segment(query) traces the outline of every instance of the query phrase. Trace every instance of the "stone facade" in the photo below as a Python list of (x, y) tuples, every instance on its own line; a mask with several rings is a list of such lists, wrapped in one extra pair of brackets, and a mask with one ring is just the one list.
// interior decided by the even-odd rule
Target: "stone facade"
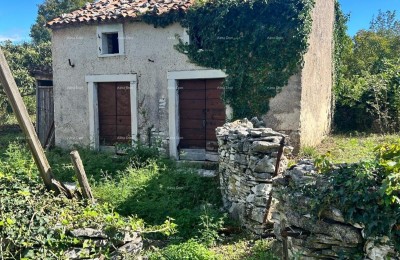
[(289, 230), (298, 234), (298, 236), (288, 236), (289, 255), (292, 257), (296, 256), (302, 259), (342, 259), (343, 255), (350, 257), (344, 259), (359, 259), (359, 258), (376, 260), (385, 259), (399, 259), (399, 254), (395, 251), (388, 238), (379, 238), (372, 240), (365, 237), (363, 231), (364, 226), (359, 223), (350, 223), (346, 221), (342, 213), (339, 209), (331, 207), (320, 213), (318, 218), (312, 216), (310, 201), (311, 200), (299, 192), (297, 193), (287, 192), (299, 190), (305, 185), (313, 183), (318, 187), (329, 185), (321, 175), (316, 173), (313, 163), (306, 159), (273, 180), (273, 192), (274, 202), (270, 209), (271, 220), (274, 224), (274, 233), (279, 240), (282, 240), (282, 231)]
[[(276, 162), (281, 140), (285, 135), (274, 131), (269, 128), (253, 128), (253, 123), (244, 118), (244, 120), (226, 124), (222, 127), (217, 128), (216, 132), (219, 144), (219, 168), (220, 180), (224, 206), (229, 212), (232, 217), (240, 221), (241, 224), (254, 232), (259, 234), (263, 232), (263, 223), (267, 213), (268, 202), (271, 198), (272, 182), (272, 178), (275, 172)], [(286, 168), (287, 162), (285, 155), (291, 152), (291, 147), (284, 147), (284, 154), (281, 159), (279, 171), (283, 171)]]

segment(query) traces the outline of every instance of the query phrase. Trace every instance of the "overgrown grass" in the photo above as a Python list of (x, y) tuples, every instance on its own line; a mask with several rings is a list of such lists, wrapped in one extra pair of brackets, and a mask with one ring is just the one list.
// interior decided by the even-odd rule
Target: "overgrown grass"
[(366, 160), (374, 158), (374, 148), (383, 143), (391, 143), (395, 142), (400, 139), (400, 134), (394, 135), (382, 135), (372, 134), (368, 135), (360, 133), (354, 133), (356, 134), (340, 135), (334, 135), (327, 138), (318, 146), (315, 149), (315, 154), (311, 157), (314, 158), (318, 155), (326, 154), (326, 153), (330, 152), (330, 157), (333, 163), (354, 163), (359, 161)]

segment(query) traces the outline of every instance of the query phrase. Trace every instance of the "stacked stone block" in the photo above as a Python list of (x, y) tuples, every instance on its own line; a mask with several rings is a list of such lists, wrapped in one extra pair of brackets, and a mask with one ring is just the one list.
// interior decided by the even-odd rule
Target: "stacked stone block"
[[(223, 198), (224, 206), (234, 218), (238, 220), (245, 227), (259, 234), (263, 232), (263, 226), (264, 220), (268, 211), (268, 201), (270, 200), (272, 187), (272, 178), (275, 172), (276, 163), (281, 140), (285, 135), (274, 131), (269, 128), (254, 128), (252, 123), (246, 119), (228, 123), (216, 129), (216, 133), (219, 145), (219, 165), (220, 181)], [(291, 152), (290, 146), (284, 146), (284, 153), (280, 162), (279, 171), (285, 170), (287, 163), (286, 155)]]

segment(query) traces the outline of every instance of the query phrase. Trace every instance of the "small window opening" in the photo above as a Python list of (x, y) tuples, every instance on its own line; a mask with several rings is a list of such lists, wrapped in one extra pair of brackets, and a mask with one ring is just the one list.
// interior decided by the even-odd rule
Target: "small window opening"
[(102, 36), (103, 44), (103, 54), (118, 54), (119, 52), (119, 42), (118, 33), (116, 32), (114, 33), (103, 33), (103, 38)]

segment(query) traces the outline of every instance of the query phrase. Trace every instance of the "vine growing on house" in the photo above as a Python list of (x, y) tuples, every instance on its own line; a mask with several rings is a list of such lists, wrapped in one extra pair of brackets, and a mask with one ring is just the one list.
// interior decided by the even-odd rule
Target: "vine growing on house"
[[(201, 66), (224, 70), (228, 76), (224, 83), (224, 101), (232, 107), (234, 118), (258, 116), (267, 113), (269, 106), (269, 99), (275, 96), (287, 84), (290, 77), (299, 71), (303, 64), (303, 57), (308, 47), (308, 37), (310, 33), (312, 24), (311, 12), (314, 5), (314, 0), (288, 0), (284, 1), (274, 0), (252, 0), (248, 1), (234, 0), (212, 0), (198, 2), (191, 7), (184, 17), (180, 18), (181, 25), (188, 29), (190, 43), (180, 42), (176, 47), (178, 51), (186, 54), (191, 62)], [(164, 26), (177, 21), (177, 16), (172, 13), (169, 19), (164, 16), (161, 23), (159, 17), (146, 15), (143, 20), (156, 26)]]

